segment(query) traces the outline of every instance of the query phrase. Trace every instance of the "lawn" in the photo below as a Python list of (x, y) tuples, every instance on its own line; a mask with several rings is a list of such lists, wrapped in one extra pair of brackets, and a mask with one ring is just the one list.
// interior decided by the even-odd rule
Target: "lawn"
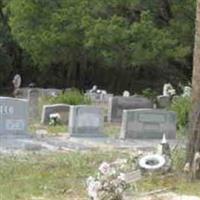
[(118, 152), (107, 152), (103, 153), (97, 152), (74, 153), (70, 153), (36, 154), (30, 154), (17, 156), (11, 156), (7, 157), (3, 156), (0, 157), (0, 200), (30, 200), (34, 199), (41, 200), (39, 199), (52, 200), (81, 199), (87, 198), (85, 190), (85, 181), (87, 177), (93, 174), (97, 166), (104, 160), (108, 161), (113, 160), (117, 158)]
[[(120, 151), (91, 151), (89, 152), (72, 152), (44, 154), (30, 154), (14, 156), (0, 156), (0, 200), (51, 200), (82, 199), (80, 200), (87, 199), (85, 184), (85, 181), (87, 177), (94, 174), (97, 168), (102, 161), (113, 161), (117, 158), (124, 158), (128, 156), (130, 152), (129, 153)], [(179, 193), (196, 195), (200, 196), (200, 182), (191, 183), (186, 181), (186, 179), (182, 176), (176, 174), (163, 179), (160, 176), (146, 177), (138, 183), (139, 193), (153, 190), (155, 189), (170, 188)]]

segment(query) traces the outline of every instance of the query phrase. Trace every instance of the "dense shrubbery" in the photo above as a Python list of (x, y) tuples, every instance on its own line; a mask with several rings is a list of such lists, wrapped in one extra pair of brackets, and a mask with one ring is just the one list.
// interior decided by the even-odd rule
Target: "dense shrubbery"
[(190, 112), (191, 102), (191, 98), (189, 97), (178, 97), (174, 100), (173, 101), (171, 105), (170, 110), (175, 111), (177, 114), (177, 125), (179, 129), (185, 128), (188, 124), (189, 110)]
[(158, 94), (158, 93), (150, 88), (147, 88), (142, 91), (142, 95), (152, 100), (153, 101), (155, 101)]
[(55, 97), (51, 97), (49, 100), (49, 103), (52, 104), (56, 104), (61, 103), (73, 105), (85, 104), (89, 104), (91, 103), (90, 99), (83, 94), (78, 90), (77, 89), (73, 89), (73, 90), (66, 92)]

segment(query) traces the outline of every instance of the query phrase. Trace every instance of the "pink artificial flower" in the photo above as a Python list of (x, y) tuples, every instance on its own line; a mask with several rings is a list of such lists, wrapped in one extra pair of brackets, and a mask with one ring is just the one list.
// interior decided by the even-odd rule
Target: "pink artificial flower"
[(110, 171), (110, 165), (108, 163), (104, 162), (100, 165), (99, 169), (100, 171), (103, 175), (108, 175)]

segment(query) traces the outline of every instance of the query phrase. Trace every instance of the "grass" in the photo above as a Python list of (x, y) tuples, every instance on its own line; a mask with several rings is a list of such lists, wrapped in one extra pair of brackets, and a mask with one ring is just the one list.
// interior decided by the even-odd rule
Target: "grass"
[(115, 138), (119, 136), (120, 131), (121, 127), (121, 124), (114, 123), (116, 124), (112, 123), (113, 124), (109, 123), (105, 123), (104, 126), (104, 131), (103, 129), (104, 134), (110, 137), (111, 137)]
[[(37, 123), (33, 123), (29, 125), (29, 132), (32, 133), (36, 133), (37, 130), (45, 130), (47, 131), (49, 136), (55, 136), (62, 135), (66, 135), (68, 131), (68, 126), (64, 125), (57, 125), (55, 126), (45, 125)], [(105, 123), (103, 131), (104, 134), (110, 137), (111, 137), (115, 138), (119, 136), (121, 126), (119, 125), (121, 124), (117, 124)]]
[(159, 174), (154, 174), (146, 176), (139, 182), (138, 181), (139, 189), (138, 193), (144, 192), (148, 192), (150, 191), (157, 190), (165, 188), (171, 188), (171, 190), (177, 193), (187, 195), (195, 195), (200, 197), (200, 189), (199, 191), (200, 185), (200, 181), (193, 182), (189, 181), (189, 180), (186, 174), (184, 174), (183, 170), (185, 163), (185, 157), (186, 153), (185, 150), (181, 149), (177, 149), (172, 152), (172, 161), (173, 165), (172, 173), (166, 174), (167, 175)]
[(107, 160), (113, 160), (117, 158), (118, 152), (108, 152), (104, 153), (98, 152), (90, 152), (88, 153), (60, 153), (41, 155), (37, 154), (30, 154), (25, 156), (13, 157), (0, 157), (0, 199), (3, 200), (30, 200), (34, 197), (39, 200), (39, 197), (48, 200), (55, 200), (78, 199), (87, 198), (85, 187), (85, 181), (87, 177), (93, 174), (97, 167), (102, 161)]
[(68, 131), (68, 127), (65, 125), (58, 125), (54, 126), (44, 125), (36, 123), (34, 124), (30, 124), (29, 127), (29, 132), (34, 134), (34, 132), (35, 134), (37, 130), (46, 130), (49, 136), (53, 136), (64, 135), (64, 134), (66, 135)]
[[(69, 200), (67, 199), (80, 200), (87, 199), (85, 181), (87, 177), (94, 174), (102, 161), (113, 161), (117, 158), (125, 158), (128, 154), (127, 152), (117, 151), (103, 151), (105, 152), (94, 150), (96, 151), (62, 153), (40, 154), (32, 154), (13, 156), (0, 156), (0, 200)], [(145, 192), (164, 188), (168, 187), (173, 188), (176, 193), (189, 194), (200, 196), (200, 182), (189, 183), (184, 177), (177, 173), (176, 173), (171, 176), (161, 178), (160, 175), (147, 176), (139, 182), (137, 184), (138, 192)]]
[(158, 175), (156, 175), (149, 177), (144, 178), (142, 181), (138, 182), (139, 193), (142, 192), (147, 192), (160, 189), (169, 188), (170, 191), (173, 191), (179, 194), (190, 195), (200, 196), (200, 189), (199, 191), (200, 185), (200, 181), (194, 182), (190, 182), (187, 178), (183, 176), (178, 176), (177, 174), (167, 177), (166, 175), (166, 177)]

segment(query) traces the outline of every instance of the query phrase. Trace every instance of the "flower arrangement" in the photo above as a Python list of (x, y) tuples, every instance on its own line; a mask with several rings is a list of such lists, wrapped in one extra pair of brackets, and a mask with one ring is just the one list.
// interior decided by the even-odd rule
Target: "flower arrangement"
[(59, 122), (61, 118), (59, 113), (53, 113), (49, 115), (49, 125), (51, 125), (56, 126)]
[(123, 198), (123, 192), (127, 189), (129, 184), (126, 181), (126, 174), (125, 172), (132, 170), (136, 168), (135, 162), (132, 161), (134, 160), (128, 159), (117, 159), (115, 162), (111, 163), (104, 162), (99, 166), (97, 174), (93, 177), (89, 177), (86, 182), (88, 195), (89, 196), (91, 200), (122, 200)]

